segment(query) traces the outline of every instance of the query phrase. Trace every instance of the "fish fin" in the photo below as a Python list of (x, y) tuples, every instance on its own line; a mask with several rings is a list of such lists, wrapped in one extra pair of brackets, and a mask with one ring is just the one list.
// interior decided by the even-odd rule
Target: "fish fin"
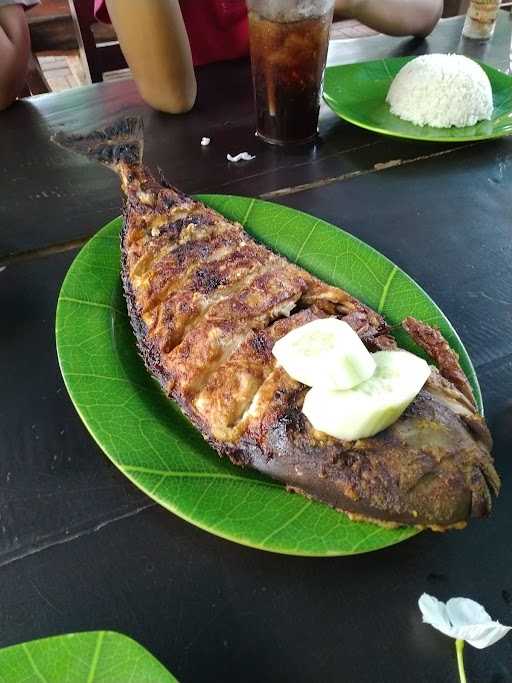
[(403, 328), (418, 346), (424, 350), (433, 360), (436, 364), (442, 376), (448, 380), (470, 401), (471, 405), (475, 406), (475, 400), (472, 388), (460, 364), (457, 353), (451, 348), (438, 329), (409, 316), (402, 323)]
[(143, 123), (141, 117), (127, 117), (118, 120), (104, 129), (97, 130), (84, 134), (66, 134), (62, 130), (52, 137), (52, 141), (64, 148), (76, 152), (101, 163), (118, 172), (121, 165), (134, 166), (141, 165), (143, 153)]

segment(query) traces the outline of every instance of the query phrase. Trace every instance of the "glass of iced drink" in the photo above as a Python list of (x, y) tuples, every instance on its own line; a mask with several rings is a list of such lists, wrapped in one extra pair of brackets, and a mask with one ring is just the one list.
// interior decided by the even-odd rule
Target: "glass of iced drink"
[(306, 143), (314, 140), (317, 134), (320, 100), (334, 4), (334, 0), (246, 0), (249, 14), (250, 46), (258, 135), (267, 142), (274, 144)]

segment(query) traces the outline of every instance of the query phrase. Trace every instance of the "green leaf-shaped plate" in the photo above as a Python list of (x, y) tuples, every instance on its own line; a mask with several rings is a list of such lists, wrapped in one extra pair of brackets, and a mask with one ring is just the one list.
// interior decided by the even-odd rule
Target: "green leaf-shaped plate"
[(103, 631), (62, 635), (33, 641), (5, 648), (0, 650), (0, 683), (126, 683), (130, 681), (137, 683), (177, 683), (176, 679), (167, 671), (157, 659), (131, 638), (114, 632)]
[(344, 119), (356, 125), (381, 134), (430, 142), (465, 142), (496, 138), (512, 134), (512, 77), (485, 64), (480, 64), (490, 79), (493, 93), (494, 109), (491, 121), (482, 121), (472, 127), (456, 128), (435, 128), (427, 126), (422, 127), (403, 120), (391, 113), (385, 99), (391, 82), (403, 65), (414, 57), (402, 57), (330, 67), (325, 71), (324, 99), (334, 112)]
[[(286, 492), (284, 487), (252, 471), (239, 469), (217, 456), (148, 374), (137, 353), (122, 293), (119, 270), (119, 232), (122, 224), (119, 217), (103, 228), (80, 252), (64, 280), (57, 308), (57, 345), (62, 374), (71, 397), (87, 428), (112, 461), (142, 490), (172, 512), (212, 533), (237, 542), (265, 550), (300, 555), (342, 555), (375, 550), (401, 541), (417, 533), (413, 528), (385, 529), (371, 524), (354, 522), (325, 505)], [(280, 205), (242, 197), (206, 195), (200, 198), (229, 218), (243, 223), (252, 235), (326, 281), (342, 287), (383, 313), (393, 325), (409, 314), (439, 326), (459, 356), (480, 401), (477, 381), (468, 355), (447, 319), (419, 286), (381, 254), (344, 231), (314, 217)]]

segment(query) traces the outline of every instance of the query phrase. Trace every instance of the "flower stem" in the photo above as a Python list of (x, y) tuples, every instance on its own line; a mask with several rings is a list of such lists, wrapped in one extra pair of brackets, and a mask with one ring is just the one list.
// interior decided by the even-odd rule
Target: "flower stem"
[(464, 640), (456, 639), (455, 645), (456, 649), (458, 668), (460, 680), (460, 683), (467, 683), (464, 666), (463, 655), (464, 644)]

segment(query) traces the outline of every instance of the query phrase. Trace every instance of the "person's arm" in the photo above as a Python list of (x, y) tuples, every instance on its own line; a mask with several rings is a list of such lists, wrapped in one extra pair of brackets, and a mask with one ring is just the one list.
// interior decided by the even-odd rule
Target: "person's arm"
[(412, 35), (423, 37), (429, 35), (440, 19), (443, 9), (443, 0), (336, 0), (335, 7), (335, 16), (342, 16), (356, 19), (373, 29), (385, 34), (398, 36), (405, 35)]
[(190, 110), (194, 104), (196, 96), (196, 83), (190, 47), (178, 0), (151, 0), (150, 2), (138, 0), (107, 0), (106, 4), (122, 50), (143, 99), (154, 108), (171, 113), (182, 113)]
[(12, 104), (23, 88), (27, 73), (30, 54), (30, 37), (23, 7), (15, 4), (0, 7), (0, 111)]

